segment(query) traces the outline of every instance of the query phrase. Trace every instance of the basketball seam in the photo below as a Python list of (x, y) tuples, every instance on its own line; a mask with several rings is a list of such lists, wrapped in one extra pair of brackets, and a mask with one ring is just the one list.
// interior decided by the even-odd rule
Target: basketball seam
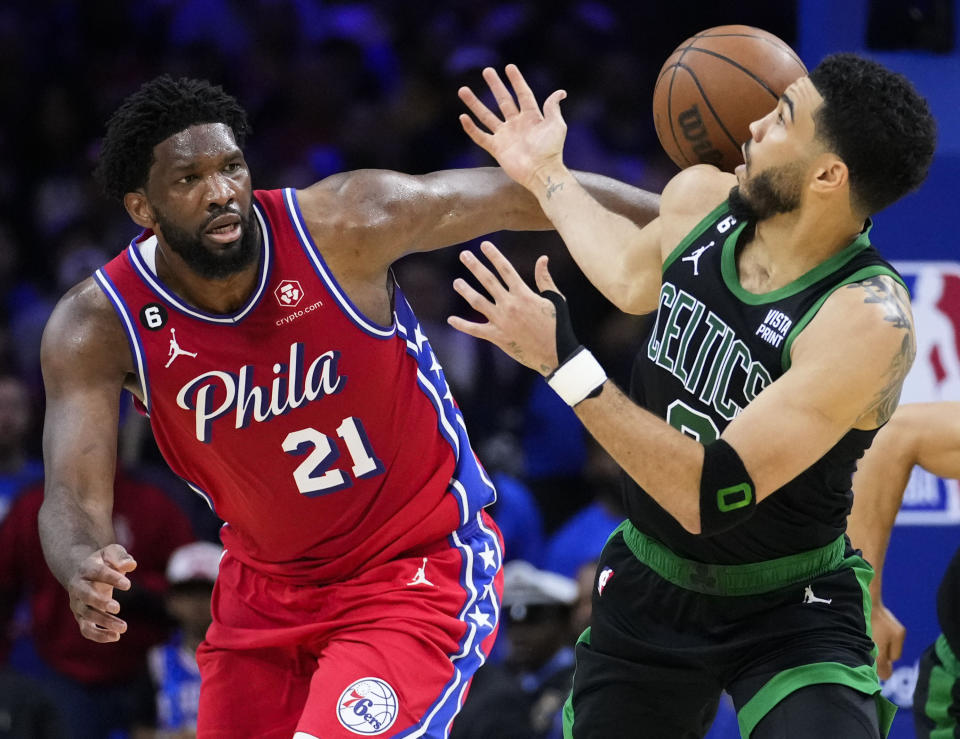
[(710, 50), (702, 49), (698, 47), (691, 47), (691, 49), (712, 56), (725, 62), (738, 69), (756, 82), (772, 96), (776, 102), (781, 97), (775, 93), (764, 81), (744, 66), (724, 55)]
[(745, 33), (730, 33), (714, 34), (700, 33), (691, 37), (687, 45), (676, 48), (672, 55), (680, 52), (676, 61), (658, 75), (654, 87), (656, 89), (668, 72), (672, 72), (667, 92), (667, 117), (669, 121), (670, 131), (676, 150), (689, 167), (694, 164), (683, 149), (676, 131), (673, 114), (673, 91), (678, 69), (682, 68), (688, 73), (696, 86), (704, 103), (725, 136), (737, 148), (743, 143), (736, 141), (729, 131), (706, 95), (704, 89), (692, 68), (682, 62), (689, 51), (698, 51), (723, 61), (743, 73), (771, 95), (776, 102), (781, 97), (775, 93), (769, 85), (746, 67), (722, 53), (696, 46), (697, 40), (715, 38), (748, 38), (761, 41), (783, 52), (806, 72), (806, 67), (789, 46), (777, 39), (771, 39), (760, 35)]
[[(773, 40), (759, 35), (739, 33), (726, 33), (722, 34), (698, 34), (692, 38), (697, 39), (722, 38), (750, 38), (762, 41), (771, 45), (780, 50), (785, 52), (806, 71), (806, 66), (802, 61), (795, 53), (792, 48), (785, 44), (779, 44)], [(691, 46), (687, 48), (699, 48)]]
[[(674, 119), (672, 113), (672, 94), (674, 81), (676, 77), (676, 69), (683, 68), (689, 70), (681, 65), (683, 58), (692, 45), (692, 44), (682, 50), (678, 59), (673, 66), (673, 75), (671, 76), (669, 88), (667, 92), (667, 114), (670, 125), (670, 130), (677, 150), (683, 159), (687, 162), (687, 167), (693, 164), (681, 147), (674, 125)], [(699, 89), (699, 82), (697, 84)]]
[(692, 69), (684, 66), (700, 93), (702, 99), (717, 123), (730, 142), (736, 147), (740, 146), (743, 142), (737, 142), (728, 130), (712, 105), (696, 75)]

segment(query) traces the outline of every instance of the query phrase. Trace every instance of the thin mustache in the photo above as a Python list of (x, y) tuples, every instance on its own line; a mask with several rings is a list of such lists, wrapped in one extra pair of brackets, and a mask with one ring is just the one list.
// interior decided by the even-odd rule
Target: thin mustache
[(225, 207), (219, 209), (208, 217), (207, 221), (203, 224), (202, 228), (206, 228), (215, 219), (224, 215), (235, 215), (240, 218), (242, 223), (244, 220), (243, 215), (236, 209)]

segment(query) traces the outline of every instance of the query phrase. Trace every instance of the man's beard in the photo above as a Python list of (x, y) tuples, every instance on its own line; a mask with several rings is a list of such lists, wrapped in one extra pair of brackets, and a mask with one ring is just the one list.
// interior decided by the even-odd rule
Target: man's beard
[[(242, 271), (253, 263), (258, 258), (259, 230), (251, 227), (252, 220), (249, 213), (241, 214), (232, 209), (222, 208), (211, 214), (206, 221), (194, 235), (174, 224), (154, 206), (155, 217), (165, 242), (192, 270), (205, 279), (223, 279)], [(209, 250), (202, 244), (202, 238), (207, 226), (215, 218), (232, 212), (240, 216), (242, 229), (239, 247), (225, 253), (217, 253)]]
[(762, 221), (775, 215), (792, 212), (801, 206), (802, 180), (805, 167), (803, 163), (794, 162), (783, 166), (767, 169), (747, 181), (745, 190), (739, 185), (734, 186), (729, 193), (729, 203), (731, 214), (740, 221)]

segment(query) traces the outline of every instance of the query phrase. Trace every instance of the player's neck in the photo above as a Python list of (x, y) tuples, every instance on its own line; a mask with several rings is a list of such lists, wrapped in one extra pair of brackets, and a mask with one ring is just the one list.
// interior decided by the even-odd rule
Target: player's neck
[(774, 216), (757, 223), (753, 238), (741, 248), (737, 261), (741, 285), (749, 291), (759, 293), (769, 292), (786, 286), (847, 247), (855, 239), (862, 228), (853, 218), (822, 210), (800, 208), (795, 211)]
[(213, 314), (228, 314), (239, 310), (246, 302), (255, 289), (260, 268), (260, 259), (256, 260), (242, 270), (223, 278), (211, 279), (199, 275), (175, 252), (161, 242), (157, 249), (156, 267), (158, 277), (183, 300), (194, 307)]

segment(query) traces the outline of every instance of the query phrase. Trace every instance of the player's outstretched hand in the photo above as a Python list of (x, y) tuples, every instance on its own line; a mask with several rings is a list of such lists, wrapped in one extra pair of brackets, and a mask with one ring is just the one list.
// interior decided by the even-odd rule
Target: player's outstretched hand
[(113, 597), (113, 589), (130, 590), (131, 582), (125, 575), (136, 568), (136, 562), (121, 544), (111, 544), (94, 552), (81, 562), (76, 572), (67, 584), (71, 610), (78, 622), (82, 636), (96, 642), (116, 642), (127, 629), (127, 623), (117, 617), (121, 606)]
[(459, 118), (465, 131), (475, 143), (493, 156), (512, 179), (529, 189), (533, 186), (537, 172), (553, 162), (562, 163), (562, 152), (566, 131), (566, 125), (560, 112), (559, 102), (567, 96), (564, 90), (554, 91), (544, 103), (542, 112), (533, 92), (516, 66), (510, 63), (504, 70), (516, 96), (516, 100), (494, 68), (486, 67), (482, 74), (499, 108), (499, 115), (490, 110), (468, 86), (461, 87), (458, 92), (460, 98), (479, 122), (480, 126), (468, 114), (461, 114)]
[[(558, 365), (556, 334), (556, 311), (552, 302), (536, 293), (526, 284), (506, 257), (489, 240), (481, 243), (481, 250), (497, 271), (496, 275), (489, 269), (470, 251), (461, 252), (460, 259), (485, 289), (490, 297), (483, 295), (459, 277), (452, 285), (468, 304), (487, 319), (486, 323), (468, 321), (460, 317), (452, 316), (447, 319), (450, 326), (466, 334), (489, 341), (520, 363), (545, 375), (550, 374)], [(536, 263), (535, 278), (538, 289), (558, 291), (548, 271), (547, 256), (540, 256)]]
[(889, 679), (892, 674), (893, 663), (901, 657), (906, 632), (905, 628), (892, 612), (881, 602), (877, 600), (873, 605), (871, 616), (872, 635), (877, 647), (876, 665), (878, 674), (881, 679)]

